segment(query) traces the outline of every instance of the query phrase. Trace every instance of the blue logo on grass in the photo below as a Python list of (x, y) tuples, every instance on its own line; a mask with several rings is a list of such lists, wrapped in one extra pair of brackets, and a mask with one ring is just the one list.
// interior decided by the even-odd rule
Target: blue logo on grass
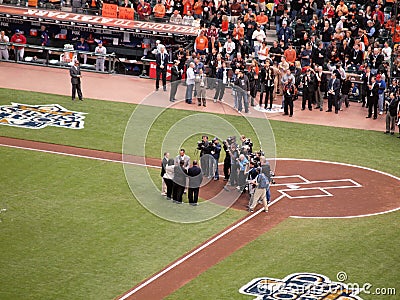
[(327, 277), (323, 275), (311, 273), (295, 273), (289, 275), (282, 279), (278, 279), (266, 277), (258, 278), (254, 279), (239, 290), (240, 293), (248, 295), (256, 296), (255, 300), (271, 300), (282, 299), (286, 300), (290, 299), (307, 300), (332, 299), (343, 300), (363, 300), (357, 296), (361, 289), (351, 287), (341, 282), (333, 282)]
[(59, 104), (39, 105), (30, 105), (15, 103), (11, 103), (11, 105), (0, 106), (0, 125), (14, 126), (17, 127), (33, 129), (40, 129), (49, 126), (76, 129), (80, 129), (84, 128), (85, 113), (67, 110)]

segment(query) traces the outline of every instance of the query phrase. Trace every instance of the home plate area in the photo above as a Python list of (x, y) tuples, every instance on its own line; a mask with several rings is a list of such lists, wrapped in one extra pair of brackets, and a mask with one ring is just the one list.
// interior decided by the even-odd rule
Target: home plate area
[(289, 176), (278, 176), (274, 177), (276, 184), (273, 186), (278, 187), (277, 191), (283, 195), (290, 199), (314, 198), (317, 197), (331, 197), (334, 195), (329, 191), (334, 189), (357, 188), (362, 187), (362, 185), (351, 179), (322, 180), (315, 181), (311, 181), (307, 179), (300, 175), (293, 175)]

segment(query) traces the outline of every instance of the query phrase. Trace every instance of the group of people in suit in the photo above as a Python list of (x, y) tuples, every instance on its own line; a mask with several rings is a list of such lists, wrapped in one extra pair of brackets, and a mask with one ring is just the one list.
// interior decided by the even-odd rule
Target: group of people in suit
[(167, 200), (171, 200), (177, 204), (183, 204), (183, 195), (185, 192), (186, 187), (187, 189), (187, 195), (189, 204), (196, 207), (198, 204), (199, 189), (203, 179), (202, 171), (195, 159), (190, 168), (190, 157), (186, 155), (184, 149), (180, 149), (180, 153), (174, 158), (176, 159), (169, 158), (169, 153), (165, 152), (161, 165), (161, 176), (163, 180), (162, 195), (166, 196)]

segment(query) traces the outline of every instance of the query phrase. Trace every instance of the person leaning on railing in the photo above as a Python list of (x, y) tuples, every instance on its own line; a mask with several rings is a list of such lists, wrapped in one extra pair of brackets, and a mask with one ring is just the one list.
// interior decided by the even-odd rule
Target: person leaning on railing
[(25, 36), (21, 33), (19, 29), (16, 29), (15, 34), (12, 36), (11, 41), (11, 42), (17, 44), (21, 44), (17, 46), (12, 45), (14, 46), (15, 52), (16, 61), (23, 61), (24, 59), (24, 51), (25, 47), (22, 45), (26, 44), (27, 41)]
[(9, 58), (8, 45), (6, 44), (10, 41), (9, 40), (8, 36), (5, 35), (5, 31), (1, 31), (0, 34), (0, 60), (8, 60)]

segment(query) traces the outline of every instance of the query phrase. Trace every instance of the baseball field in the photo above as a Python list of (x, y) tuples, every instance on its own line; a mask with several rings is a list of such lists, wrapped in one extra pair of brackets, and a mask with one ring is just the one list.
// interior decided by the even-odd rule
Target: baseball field
[[(400, 292), (400, 211), (400, 162), (399, 139), (376, 131), (313, 125), (270, 120), (276, 147), (276, 186), (271, 188), (273, 203), (268, 214), (257, 211), (253, 216), (247, 212), (243, 198), (217, 216), (201, 222), (191, 223), (165, 220), (147, 210), (133, 194), (121, 156), (126, 126), (137, 105), (92, 99), (74, 103), (67, 96), (15, 90), (1, 88), (0, 93), (0, 106), (14, 102), (32, 105), (58, 104), (69, 110), (86, 113), (84, 128), (76, 130), (52, 126), (39, 129), (0, 126), (1, 186), (0, 209), (0, 299), (256, 299), (317, 299), (397, 299)], [(262, 298), (262, 294), (240, 293), (241, 288), (256, 278), (272, 278), (279, 281), (294, 273), (312, 273), (324, 275), (333, 281), (364, 286), (362, 293), (332, 298), (320, 296), (297, 298), (291, 291), (276, 298)], [(147, 170), (155, 185), (160, 188), (159, 163), (163, 149), (163, 138), (174, 124), (200, 112), (170, 108), (157, 115), (145, 139)], [(255, 141), (255, 148), (259, 147), (257, 135), (251, 123), (258, 124), (266, 119), (255, 119), (250, 122), (245, 117), (223, 114), (215, 114)], [(195, 133), (176, 144), (176, 151), (183, 146), (192, 158), (196, 157), (195, 147), (202, 134), (210, 134), (194, 123)], [(160, 206), (179, 210), (159, 195)], [(143, 111), (152, 114), (158, 107), (142, 106)], [(215, 182), (201, 189), (215, 189)], [(135, 132), (139, 141), (144, 132)], [(202, 202), (208, 200), (204, 191)]]

